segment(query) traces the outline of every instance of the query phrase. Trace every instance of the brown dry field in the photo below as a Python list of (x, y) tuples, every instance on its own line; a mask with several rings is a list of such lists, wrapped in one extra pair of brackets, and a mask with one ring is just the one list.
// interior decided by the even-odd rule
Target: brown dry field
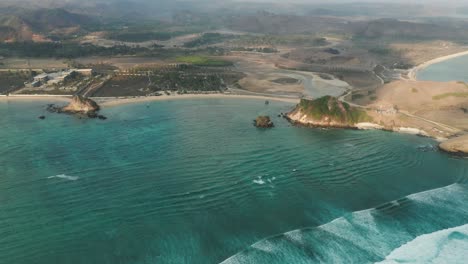
[(43, 69), (47, 70), (50, 69), (63, 69), (68, 67), (67, 60), (65, 59), (44, 59), (34, 58), (30, 59), (20, 58), (7, 58), (0, 60), (0, 69)]
[[(418, 118), (411, 117), (407, 115), (396, 115), (392, 116), (379, 115), (373, 114), (373, 117), (377, 117), (377, 122), (382, 121), (385, 123), (394, 122), (401, 126), (413, 127), (422, 129), (431, 134), (437, 136), (443, 136), (447, 137), (459, 133), (464, 133), (468, 132), (468, 97), (454, 96), (449, 94), (455, 93), (468, 95), (468, 86), (463, 83), (453, 82), (443, 83), (439, 82), (417, 81), (395, 81), (379, 89), (376, 94), (377, 98), (369, 107), (376, 108), (382, 107), (387, 109), (392, 106), (396, 106), (401, 112), (405, 112)], [(447, 95), (440, 99), (436, 99), (441, 95)], [(445, 131), (447, 133), (439, 133), (439, 130)]]

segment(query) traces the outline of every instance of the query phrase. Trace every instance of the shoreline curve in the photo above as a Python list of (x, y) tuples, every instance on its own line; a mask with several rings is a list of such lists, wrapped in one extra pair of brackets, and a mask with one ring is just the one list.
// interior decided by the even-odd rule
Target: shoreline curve
[(448, 60), (468, 55), (468, 51), (463, 51), (465, 52), (461, 52), (436, 58), (425, 62), (416, 66), (409, 70), (408, 75), (408, 79), (414, 81), (418, 81), (417, 76), (418, 72), (434, 64), (435, 64)]

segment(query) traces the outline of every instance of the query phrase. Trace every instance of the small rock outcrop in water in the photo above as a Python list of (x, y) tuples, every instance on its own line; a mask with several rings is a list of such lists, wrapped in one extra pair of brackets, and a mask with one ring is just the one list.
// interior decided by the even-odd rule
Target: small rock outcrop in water
[(66, 106), (62, 108), (62, 112), (89, 114), (90, 113), (95, 113), (99, 111), (100, 109), (99, 105), (94, 101), (88, 98), (87, 98), (77, 95), (72, 98), (72, 100), (69, 105)]
[(254, 126), (261, 128), (270, 128), (274, 127), (274, 125), (269, 116), (258, 116), (254, 121)]
[(336, 98), (331, 96), (325, 96), (314, 100), (302, 99), (295, 109), (286, 115), (286, 118), (292, 123), (310, 126), (325, 127), (352, 128), (357, 128), (356, 124), (364, 122), (370, 122), (371, 118), (367, 115), (366, 111), (349, 105), (348, 103), (342, 102)]
[(48, 105), (47, 109), (49, 112), (60, 113), (70, 114), (77, 115), (80, 117), (97, 118), (104, 120), (108, 118), (98, 114), (100, 108), (98, 104), (94, 101), (88, 98), (83, 97), (79, 95), (73, 97), (71, 102), (67, 106), (63, 107), (58, 107), (54, 105)]
[(462, 136), (451, 139), (441, 143), (439, 146), (440, 149), (446, 152), (457, 155), (462, 156), (467, 156), (468, 158), (468, 135), (464, 135), (466, 136)]

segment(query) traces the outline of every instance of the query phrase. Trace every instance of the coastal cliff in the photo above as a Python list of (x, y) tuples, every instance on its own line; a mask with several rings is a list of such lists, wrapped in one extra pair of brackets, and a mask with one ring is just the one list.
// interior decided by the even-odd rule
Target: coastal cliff
[(326, 96), (313, 100), (302, 99), (295, 109), (286, 115), (286, 118), (292, 123), (310, 126), (325, 127), (350, 128), (359, 128), (359, 123), (371, 122), (372, 118), (367, 115), (366, 111), (352, 106), (344, 102), (342, 102), (336, 98), (331, 96)]
[(443, 151), (453, 154), (463, 156), (468, 156), (468, 135), (464, 135), (466, 136), (462, 136), (451, 139), (441, 143), (439, 146)]

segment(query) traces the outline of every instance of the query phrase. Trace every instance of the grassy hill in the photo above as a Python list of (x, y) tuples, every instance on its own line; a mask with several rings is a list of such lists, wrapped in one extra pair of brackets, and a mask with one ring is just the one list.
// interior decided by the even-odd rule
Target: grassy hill
[(290, 116), (298, 113), (302, 115), (306, 115), (310, 121), (336, 123), (340, 123), (344, 125), (353, 125), (357, 123), (364, 122), (370, 122), (371, 118), (367, 115), (366, 111), (355, 107), (351, 107), (348, 103), (342, 102), (336, 98), (331, 96), (326, 96), (313, 100), (302, 99), (293, 112), (291, 112)]

